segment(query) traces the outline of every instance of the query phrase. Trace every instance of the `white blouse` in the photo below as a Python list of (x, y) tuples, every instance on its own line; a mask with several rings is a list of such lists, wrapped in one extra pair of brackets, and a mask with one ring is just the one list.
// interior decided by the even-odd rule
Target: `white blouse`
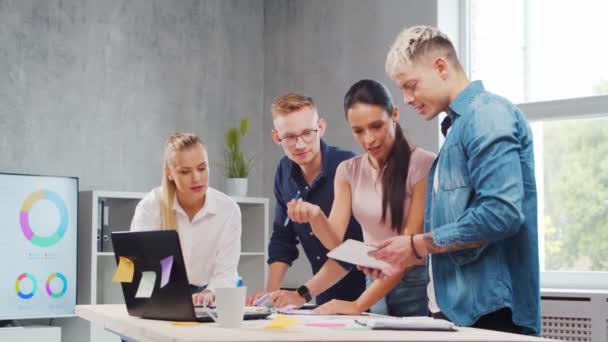
[[(223, 287), (235, 287), (238, 276), (237, 269), (240, 256), (242, 227), (240, 207), (233, 199), (219, 191), (209, 187), (207, 190), (205, 204), (196, 214), (191, 222), (183, 209), (175, 198), (173, 206), (176, 216), (177, 230), (189, 281), (191, 285), (202, 286), (207, 285), (208, 289), (213, 290)], [(130, 231), (139, 231), (160, 230), (161, 224), (161, 216), (160, 212), (162, 195), (162, 187), (154, 189), (141, 200), (137, 206), (131, 225)]]

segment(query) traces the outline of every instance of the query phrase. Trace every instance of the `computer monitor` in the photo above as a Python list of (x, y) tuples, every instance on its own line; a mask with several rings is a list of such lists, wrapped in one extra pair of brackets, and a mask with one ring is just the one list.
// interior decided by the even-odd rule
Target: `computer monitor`
[(0, 237), (0, 261), (3, 265), (0, 280), (0, 320), (12, 319), (47, 318), (73, 316), (76, 302), (78, 178), (72, 177), (32, 175), (0, 173)]

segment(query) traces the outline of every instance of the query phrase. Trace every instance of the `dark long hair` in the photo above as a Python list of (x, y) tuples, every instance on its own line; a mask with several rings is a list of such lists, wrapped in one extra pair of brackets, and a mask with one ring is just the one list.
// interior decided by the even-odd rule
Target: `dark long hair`
[[(398, 122), (395, 131), (395, 140), (393, 146), (390, 151), (383, 171), (382, 180), (382, 214), (381, 223), (385, 224), (387, 212), (390, 208), (392, 230), (400, 234), (404, 231), (404, 216), (406, 193), (406, 185), (411, 151), (408, 143)], [(382, 83), (372, 80), (360, 80), (350, 87), (344, 98), (344, 104), (345, 116), (355, 104), (360, 103), (379, 106), (383, 108), (387, 115), (391, 116), (394, 108), (393, 102), (390, 94), (388, 90)]]

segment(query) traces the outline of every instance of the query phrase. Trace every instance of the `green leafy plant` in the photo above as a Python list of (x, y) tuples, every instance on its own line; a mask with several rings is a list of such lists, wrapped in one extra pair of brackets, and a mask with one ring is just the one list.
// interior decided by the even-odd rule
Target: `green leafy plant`
[(247, 135), (249, 128), (249, 120), (245, 118), (241, 120), (238, 128), (231, 128), (226, 131), (225, 136), (226, 150), (224, 154), (224, 167), (226, 178), (247, 178), (248, 175), (253, 165), (253, 158), (246, 158), (243, 153), (241, 147), (241, 138), (243, 138)]

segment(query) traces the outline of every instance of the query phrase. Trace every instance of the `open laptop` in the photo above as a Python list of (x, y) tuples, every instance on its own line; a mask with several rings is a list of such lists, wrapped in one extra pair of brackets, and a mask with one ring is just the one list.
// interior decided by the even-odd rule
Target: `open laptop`
[[(195, 321), (208, 322), (213, 321), (202, 308), (195, 308), (192, 302), (192, 298), (178, 235), (176, 231), (146, 231), (142, 232), (113, 232), (111, 236), (117, 264), (120, 256), (126, 257), (134, 262), (134, 275), (131, 283), (121, 283), (124, 298), (128, 312), (132, 316), (153, 319), (177, 321)], [(153, 271), (157, 274), (152, 295), (148, 298), (135, 298), (143, 271)], [(160, 287), (162, 271), (160, 260), (172, 255), (173, 262), (168, 283), (164, 287)], [(260, 319), (269, 316), (272, 312), (264, 308), (254, 308), (245, 311), (244, 319)]]

